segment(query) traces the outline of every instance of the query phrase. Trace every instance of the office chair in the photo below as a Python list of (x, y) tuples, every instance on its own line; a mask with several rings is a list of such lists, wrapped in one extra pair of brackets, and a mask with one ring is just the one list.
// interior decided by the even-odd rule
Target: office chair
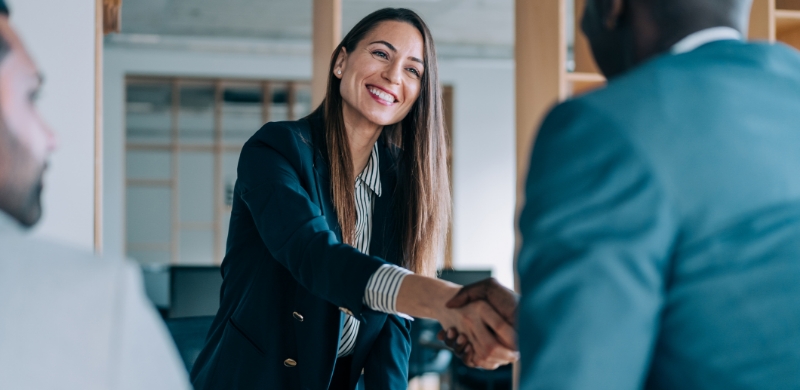
[(194, 363), (205, 344), (206, 338), (215, 316), (200, 316), (198, 317), (170, 318), (165, 320), (167, 326), (187, 370), (190, 373)]

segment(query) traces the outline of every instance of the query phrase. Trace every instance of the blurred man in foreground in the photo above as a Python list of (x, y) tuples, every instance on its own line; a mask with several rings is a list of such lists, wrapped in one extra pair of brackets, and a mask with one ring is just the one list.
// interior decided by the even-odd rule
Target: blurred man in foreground
[(800, 124), (800, 54), (787, 46), (744, 43), (751, 0), (588, 0), (582, 24), (600, 69), (611, 80), (606, 88), (557, 106), (544, 121), (534, 148), (526, 190), (526, 206), (519, 220), (523, 241), (518, 263), (522, 292), (519, 314), (522, 389), (797, 389), (800, 385)]
[(189, 389), (187, 376), (165, 328), (144, 296), (139, 273), (134, 266), (119, 260), (103, 260), (86, 253), (28, 237), (24, 230), (34, 225), (41, 217), (40, 195), (47, 158), (55, 148), (55, 137), (36, 110), (34, 100), (42, 79), (36, 67), (9, 23), (6, 5), (0, 0), (0, 389)]

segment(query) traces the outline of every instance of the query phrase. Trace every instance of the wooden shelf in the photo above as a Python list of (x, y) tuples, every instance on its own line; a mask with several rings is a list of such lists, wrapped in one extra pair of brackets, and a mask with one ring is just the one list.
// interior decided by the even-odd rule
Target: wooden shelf
[(605, 77), (598, 73), (576, 72), (566, 74), (566, 80), (569, 85), (568, 87), (571, 95), (576, 95), (584, 93), (603, 86), (606, 82)]
[(605, 77), (600, 74), (595, 73), (575, 72), (570, 72), (572, 73), (567, 73), (566, 77), (567, 81), (571, 82), (594, 83), (605, 83), (606, 80)]
[(795, 31), (800, 30), (800, 10), (789, 10), (779, 9), (775, 10), (776, 28), (778, 36)]

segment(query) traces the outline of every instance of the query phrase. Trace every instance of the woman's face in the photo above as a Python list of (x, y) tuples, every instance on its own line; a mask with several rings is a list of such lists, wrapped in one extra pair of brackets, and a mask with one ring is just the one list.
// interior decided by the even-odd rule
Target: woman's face
[(343, 48), (333, 71), (335, 76), (341, 79), (340, 92), (343, 99), (345, 121), (351, 123), (366, 123), (383, 126), (400, 122), (408, 113), (420, 94), (422, 76), (424, 71), (423, 58), (424, 47), (422, 35), (416, 28), (407, 23), (395, 21), (386, 21), (379, 24), (360, 41), (354, 51), (347, 54)]

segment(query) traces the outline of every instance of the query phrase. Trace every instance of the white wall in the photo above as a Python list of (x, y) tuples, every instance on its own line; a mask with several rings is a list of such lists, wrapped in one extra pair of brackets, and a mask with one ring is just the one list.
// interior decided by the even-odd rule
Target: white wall
[[(513, 60), (440, 59), (441, 82), (454, 86), (454, 233), (454, 264), (459, 269), (492, 269), (495, 276), (507, 286), (513, 287), (512, 263), (514, 231), (513, 227), (515, 179)], [(106, 45), (104, 67), (104, 153), (104, 247), (109, 253), (122, 254), (124, 243), (124, 80), (125, 74), (140, 75), (226, 77), (309, 80), (311, 76), (311, 61), (307, 55), (281, 55), (205, 52), (182, 50), (147, 49)]]
[(453, 251), (454, 266), (459, 269), (492, 269), (494, 276), (509, 288), (513, 288), (514, 220), (516, 167), (515, 152), (514, 68), (512, 60), (465, 60), (440, 60), (440, 76), (444, 83), (454, 85), (453, 175), (454, 197)]
[(43, 116), (55, 130), (60, 145), (50, 162), (50, 171), (45, 175), (44, 215), (36, 230), (37, 234), (92, 250), (94, 241), (94, 119), (95, 97), (94, 91), (95, 63), (95, 2), (83, 0), (6, 0), (11, 12), (11, 21), (38, 65), (45, 78), (45, 83), (38, 106)]

